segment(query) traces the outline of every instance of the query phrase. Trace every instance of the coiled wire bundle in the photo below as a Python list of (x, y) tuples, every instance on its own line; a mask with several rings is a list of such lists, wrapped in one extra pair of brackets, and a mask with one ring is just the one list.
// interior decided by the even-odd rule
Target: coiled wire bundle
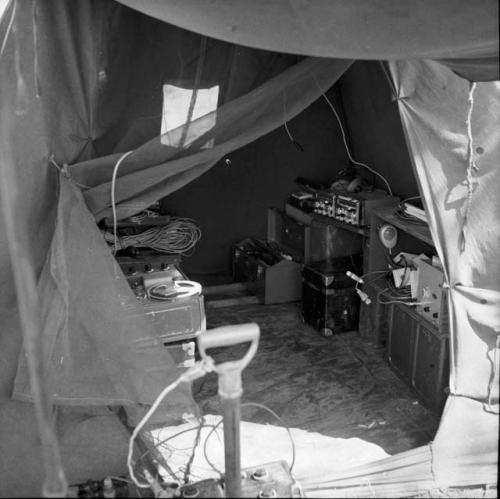
[(117, 236), (115, 244), (115, 238), (114, 234), (108, 231), (104, 232), (104, 236), (107, 242), (116, 245), (114, 251), (116, 251), (130, 247), (145, 247), (150, 248), (162, 253), (186, 255), (192, 250), (200, 239), (202, 234), (200, 229), (193, 220), (188, 218), (172, 217), (168, 223), (164, 225), (152, 227), (138, 234)]

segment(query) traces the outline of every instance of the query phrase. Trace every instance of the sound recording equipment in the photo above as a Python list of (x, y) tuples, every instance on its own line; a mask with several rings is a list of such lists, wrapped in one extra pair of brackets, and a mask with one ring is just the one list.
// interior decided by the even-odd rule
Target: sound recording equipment
[(418, 268), (417, 301), (422, 304), (416, 307), (416, 311), (431, 322), (436, 325), (447, 319), (448, 315), (447, 307), (446, 292), (443, 286), (444, 280), (444, 275), (443, 270), (421, 259)]
[(388, 195), (385, 191), (380, 190), (338, 193), (333, 190), (314, 190), (310, 188), (308, 192), (300, 191), (291, 195), (289, 199), (289, 203), (307, 212), (310, 211), (350, 225), (361, 227), (369, 225), (369, 222), (372, 211), (383, 206), (396, 206), (399, 201), (398, 197)]
[[(297, 483), (292, 476), (286, 461), (277, 461), (243, 469), (241, 471), (241, 497), (270, 498), (303, 497), (301, 490)], [(212, 479), (208, 479), (181, 487), (179, 491), (179, 496), (185, 498), (220, 498), (225, 497), (221, 480)]]
[[(143, 257), (117, 256), (117, 260), (125, 274), (128, 282), (138, 301), (143, 305), (145, 314), (152, 322), (163, 343), (169, 343), (194, 339), (206, 326), (206, 320), (204, 306), (204, 299), (201, 285), (188, 279), (178, 266), (179, 258), (165, 255), (157, 255), (150, 257)], [(155, 338), (142, 337), (138, 340), (138, 344), (146, 346)]]
[(399, 198), (387, 195), (384, 191), (362, 191), (357, 193), (343, 194), (332, 194), (332, 207), (327, 215), (341, 222), (356, 226), (364, 226), (369, 225), (370, 216), (372, 211), (383, 206), (397, 205)]

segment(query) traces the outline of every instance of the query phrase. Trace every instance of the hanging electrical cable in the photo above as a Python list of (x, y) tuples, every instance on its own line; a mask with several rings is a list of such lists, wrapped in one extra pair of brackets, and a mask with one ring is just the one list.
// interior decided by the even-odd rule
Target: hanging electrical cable
[(114, 254), (117, 250), (117, 216), (115, 195), (116, 183), (116, 179), (119, 167), (126, 158), (133, 153), (133, 150), (125, 153), (118, 159), (114, 167), (112, 175), (111, 188), (111, 201), (113, 217), (113, 228)]
[(123, 154), (117, 161), (113, 169), (111, 184), (111, 202), (113, 225), (112, 234), (107, 231), (103, 231), (106, 241), (113, 244), (113, 255), (119, 250), (132, 246), (137, 247), (147, 247), (164, 253), (185, 255), (192, 250), (201, 237), (201, 230), (192, 219), (179, 217), (172, 217), (167, 224), (153, 227), (139, 234), (131, 235), (119, 236), (117, 228), (116, 189), (116, 182), (118, 171), (124, 160), (135, 151), (131, 150)]
[(284, 91), (283, 94), (283, 111), (284, 127), (289, 138), (292, 143), (300, 152), (304, 152), (304, 149), (301, 144), (297, 141), (295, 139), (292, 135), (289, 129), (288, 124), (286, 117), (287, 116), (286, 109), (286, 95)]
[(373, 174), (379, 177), (385, 184), (387, 188), (388, 193), (392, 196), (392, 190), (389, 183), (385, 177), (381, 174), (364, 163), (356, 161), (352, 156), (348, 146), (345, 132), (342, 123), (338, 114), (335, 108), (325, 93), (323, 91), (322, 95), (328, 104), (335, 116), (340, 128), (344, 145), (346, 150), (347, 155), (350, 161), (354, 164), (363, 167), (369, 171)]

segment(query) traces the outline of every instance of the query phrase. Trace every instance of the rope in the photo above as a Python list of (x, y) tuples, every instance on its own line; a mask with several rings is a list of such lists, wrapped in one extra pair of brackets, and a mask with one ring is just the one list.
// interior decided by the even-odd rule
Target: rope
[(473, 154), (472, 116), (474, 103), (474, 93), (476, 86), (476, 82), (470, 82), (468, 101), (468, 110), (466, 123), (467, 129), (468, 145), (467, 149), (468, 165), (466, 172), (467, 194), (464, 217), (461, 232), (461, 251), (464, 251), (466, 240), (465, 234), (467, 222), (468, 214), (471, 205), (472, 197), (474, 190), (474, 174), (477, 169)]

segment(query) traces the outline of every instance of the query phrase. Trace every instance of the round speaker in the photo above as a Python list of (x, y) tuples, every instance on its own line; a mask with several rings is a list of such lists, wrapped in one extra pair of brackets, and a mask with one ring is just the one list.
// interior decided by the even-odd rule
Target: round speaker
[(384, 246), (390, 250), (396, 245), (398, 236), (397, 229), (393, 226), (389, 224), (383, 224), (379, 229), (379, 238), (381, 242)]

